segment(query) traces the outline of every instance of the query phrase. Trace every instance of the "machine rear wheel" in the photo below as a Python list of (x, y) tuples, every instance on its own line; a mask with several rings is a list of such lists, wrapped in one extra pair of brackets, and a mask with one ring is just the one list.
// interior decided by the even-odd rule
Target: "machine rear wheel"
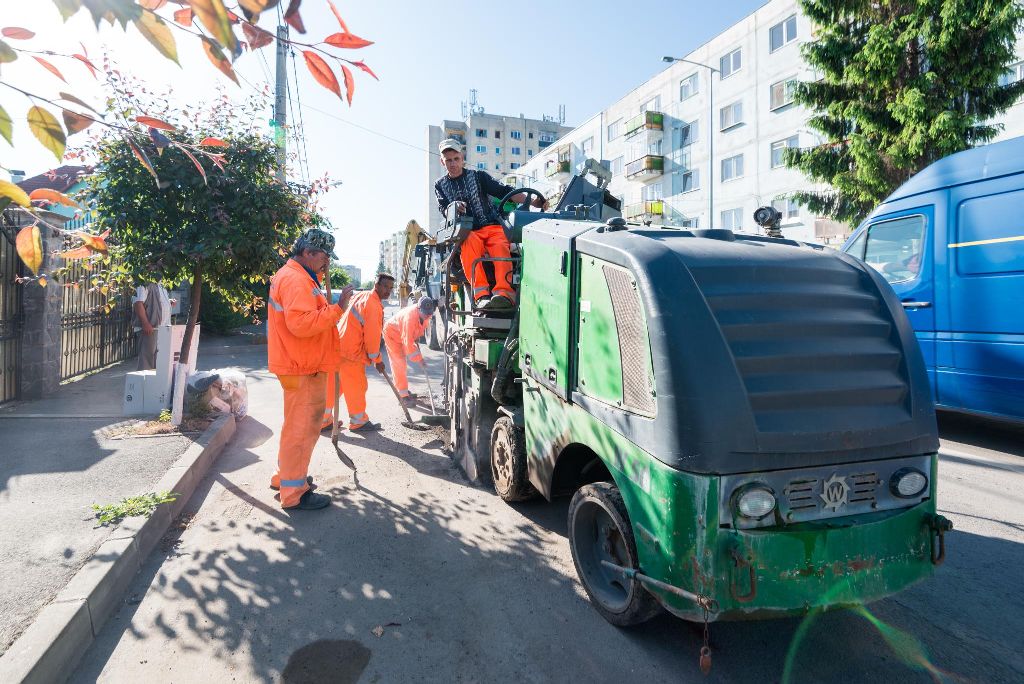
[(507, 502), (525, 501), (535, 497), (539, 494), (529, 481), (526, 456), (525, 437), (523, 430), (515, 425), (512, 419), (506, 415), (498, 417), (491, 432), (490, 447), (490, 465), (495, 490), (501, 499)]
[(575, 494), (569, 507), (568, 518), (569, 537), (573, 560), (579, 578), (596, 610), (611, 624), (622, 627), (641, 624), (658, 614), (661, 609), (655, 598), (636, 580), (628, 579), (621, 574), (602, 565), (602, 559), (625, 568), (639, 568), (635, 542), (625, 505), (620, 493), (612, 482), (599, 482), (582, 487)]

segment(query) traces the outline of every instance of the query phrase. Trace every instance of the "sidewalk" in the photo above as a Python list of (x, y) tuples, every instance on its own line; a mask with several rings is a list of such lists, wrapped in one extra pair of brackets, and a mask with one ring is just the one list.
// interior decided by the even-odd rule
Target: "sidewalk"
[[(128, 496), (149, 492), (197, 436), (175, 436), (112, 440), (99, 433), (103, 427), (125, 420), (121, 408), (125, 373), (136, 369), (134, 359), (63, 386), (55, 396), (43, 400), (18, 402), (0, 408), (0, 619), (0, 654), (4, 653), (110, 535), (114, 528), (99, 526), (90, 507), (94, 503), (114, 503)], [(265, 362), (265, 347), (248, 346), (248, 339), (214, 338), (200, 345), (199, 364), (201, 368), (221, 367), (249, 362), (259, 366)]]

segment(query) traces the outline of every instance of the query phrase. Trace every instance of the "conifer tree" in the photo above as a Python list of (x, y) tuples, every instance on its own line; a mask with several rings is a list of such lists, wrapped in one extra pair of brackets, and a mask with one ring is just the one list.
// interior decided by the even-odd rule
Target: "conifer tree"
[(793, 198), (816, 213), (855, 224), (909, 177), (937, 159), (991, 140), (1000, 130), (990, 122), (1024, 95), (1024, 81), (1000, 85), (1000, 77), (1014, 60), (1015, 35), (1024, 20), (1024, 7), (1016, 0), (800, 0), (802, 12), (814, 23), (815, 39), (802, 47), (803, 55), (819, 80), (799, 84), (795, 100), (813, 111), (809, 126), (823, 134), (826, 142), (814, 148), (787, 151), (787, 164), (803, 171), (810, 179), (831, 185), (829, 191), (797, 193)]

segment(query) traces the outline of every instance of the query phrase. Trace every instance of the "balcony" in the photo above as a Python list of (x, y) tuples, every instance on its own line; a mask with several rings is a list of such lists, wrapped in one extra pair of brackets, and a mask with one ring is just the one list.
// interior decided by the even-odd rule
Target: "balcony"
[(664, 116), (662, 112), (648, 111), (627, 121), (625, 125), (625, 131), (624, 135), (627, 140), (642, 133), (649, 132), (657, 132), (658, 136), (663, 131), (664, 123)]
[(561, 161), (549, 162), (545, 167), (545, 176), (550, 177), (561, 174), (570, 174), (570, 164), (569, 160), (559, 160)]
[(660, 155), (647, 155), (626, 165), (626, 177), (630, 179), (652, 178), (663, 175), (664, 165), (664, 157)]
[(648, 216), (664, 216), (664, 202), (661, 200), (649, 200), (634, 204), (627, 205), (625, 209), (625, 216), (628, 220)]

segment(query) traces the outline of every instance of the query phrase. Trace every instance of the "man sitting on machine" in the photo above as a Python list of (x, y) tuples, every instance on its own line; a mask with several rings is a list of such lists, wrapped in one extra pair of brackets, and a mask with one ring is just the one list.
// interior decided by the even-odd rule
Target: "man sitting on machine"
[[(439, 208), (443, 216), (451, 203), (455, 202), (457, 213), (472, 217), (472, 229), (461, 245), (461, 262), (464, 273), (472, 288), (474, 308), (486, 310), (513, 309), (515, 295), (512, 283), (512, 264), (508, 238), (500, 224), (498, 210), (488, 197), (499, 199), (507, 196), (515, 189), (498, 182), (485, 172), (465, 168), (461, 142), (450, 138), (440, 142), (439, 149), (442, 164), (448, 173), (435, 182), (434, 188)], [(493, 261), (495, 285), (491, 290), (481, 258), (486, 256), (500, 260)], [(533, 206), (543, 209), (547, 203), (539, 194), (531, 201)], [(508, 199), (520, 203), (526, 201), (527, 193), (519, 193)]]

